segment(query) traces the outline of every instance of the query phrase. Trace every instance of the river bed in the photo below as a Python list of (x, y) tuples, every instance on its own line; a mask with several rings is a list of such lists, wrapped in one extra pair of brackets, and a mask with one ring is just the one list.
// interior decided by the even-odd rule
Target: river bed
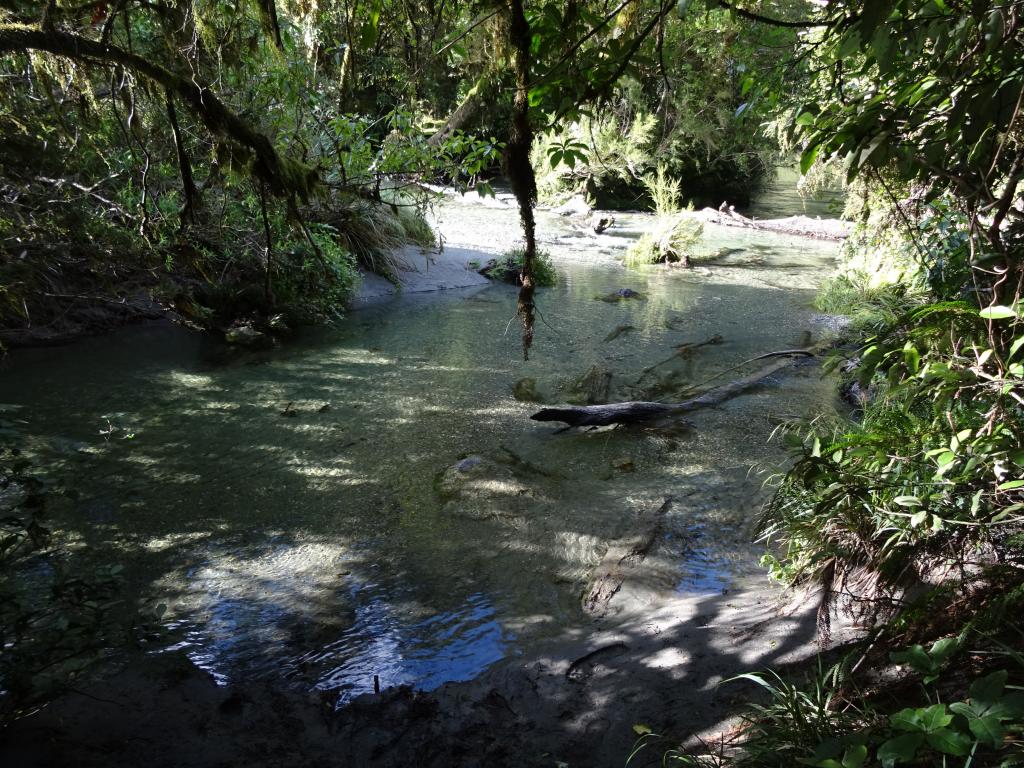
[[(163, 632), (149, 651), (181, 650), (223, 684), (257, 678), (331, 693), (339, 707), (361, 692), (408, 683), (427, 691), (447, 681), (472, 679), (499, 660), (529, 655), (539, 644), (592, 627), (579, 599), (609, 544), (630, 537), (636, 519), (672, 496), (674, 501), (642, 579), (625, 587), (615, 606), (619, 617), (656, 608), (668, 595), (719, 594), (736, 578), (756, 572), (760, 547), (749, 542), (767, 474), (783, 468), (786, 454), (768, 439), (779, 424), (834, 408), (834, 386), (814, 367), (800, 367), (671, 430), (564, 431), (528, 419), (538, 406), (513, 398), (515, 384), (527, 378), (548, 402), (564, 402), (576, 381), (594, 368), (611, 375), (611, 399), (632, 399), (652, 391), (669, 400), (705, 382), (727, 382), (735, 366), (767, 351), (809, 346), (828, 332), (811, 307), (815, 286), (833, 267), (836, 246), (805, 239), (707, 226), (702, 247), (720, 258), (695, 269), (624, 270), (616, 259), (652, 217), (618, 213), (616, 226), (599, 237), (580, 222), (540, 212), (538, 236), (555, 261), (560, 283), (538, 292), (538, 325), (530, 360), (523, 361), (513, 287), (497, 284), (427, 296), (404, 295), (369, 303), (332, 328), (309, 329), (275, 350), (243, 351), (177, 328), (153, 325), (85, 340), (68, 347), (16, 351), (0, 368), (0, 402), (16, 419), (38, 461), (64, 489), (51, 514), (74, 559), (122, 563), (131, 592), (148, 605), (164, 604)], [(485, 202), (448, 200), (437, 213), (446, 244), (495, 255), (519, 238), (516, 209), (506, 197)], [(673, 358), (677, 346), (718, 337), (722, 341)], [(628, 287), (640, 298), (600, 301)]]

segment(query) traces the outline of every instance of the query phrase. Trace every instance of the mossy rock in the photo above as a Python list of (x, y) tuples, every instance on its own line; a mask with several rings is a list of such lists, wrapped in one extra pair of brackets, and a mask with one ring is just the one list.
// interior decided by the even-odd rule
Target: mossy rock
[(544, 403), (545, 399), (542, 394), (538, 391), (535, 378), (526, 377), (517, 381), (513, 386), (513, 396), (517, 401), (533, 403)]
[(609, 400), (613, 373), (595, 365), (575, 381), (569, 388), (566, 402), (577, 405), (593, 405), (607, 403)]
[(617, 303), (626, 300), (637, 300), (642, 301), (646, 300), (644, 294), (628, 288), (622, 288), (605, 295), (595, 297), (596, 300), (602, 301), (608, 303)]

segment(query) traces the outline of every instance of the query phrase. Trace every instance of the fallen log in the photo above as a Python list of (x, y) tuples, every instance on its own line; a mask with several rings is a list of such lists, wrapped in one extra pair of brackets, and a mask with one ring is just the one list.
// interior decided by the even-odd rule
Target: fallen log
[(595, 572), (596, 576), (589, 590), (583, 595), (582, 604), (584, 611), (597, 617), (606, 613), (611, 600), (619, 591), (628, 575), (643, 562), (661, 531), (663, 519), (674, 501), (673, 496), (668, 496), (657, 510), (648, 519), (648, 527), (633, 539), (610, 546)]
[(709, 390), (693, 398), (677, 403), (637, 401), (581, 406), (567, 406), (542, 409), (531, 416), (532, 420), (546, 422), (561, 422), (573, 427), (645, 423), (717, 405), (759, 383), (769, 376), (793, 364), (795, 357), (815, 355), (813, 350), (786, 350), (778, 353), (768, 353), (752, 360), (778, 358), (749, 375)]
[(744, 217), (730, 208), (716, 210), (712, 208), (704, 208), (694, 214), (702, 220), (720, 225), (746, 228), (832, 241), (842, 241), (848, 236), (850, 228), (848, 223), (832, 219), (820, 219), (803, 216), (794, 216), (778, 219), (761, 220)]

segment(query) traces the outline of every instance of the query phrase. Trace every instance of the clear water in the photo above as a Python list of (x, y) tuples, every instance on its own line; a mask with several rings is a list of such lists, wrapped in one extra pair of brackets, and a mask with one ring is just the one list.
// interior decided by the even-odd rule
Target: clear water
[[(168, 605), (162, 648), (179, 648), (222, 681), (259, 677), (338, 692), (342, 701), (372, 688), (375, 674), (383, 686), (409, 682), (427, 689), (449, 680), (470, 679), (498, 660), (529, 652), (536, 643), (592, 623), (580, 610), (580, 595), (609, 544), (635, 534), (638, 515), (676, 498), (637, 593), (651, 603), (678, 592), (721, 591), (733, 576), (755, 568), (757, 548), (748, 541), (765, 471), (781, 467), (783, 454), (767, 441), (777, 423), (833, 407), (832, 387), (812, 368), (798, 369), (714, 410), (693, 414), (679, 430), (567, 432), (528, 419), (537, 406), (513, 399), (513, 383), (527, 376), (554, 403), (593, 365), (612, 372), (612, 398), (638, 397), (654, 382), (681, 391), (766, 351), (805, 345), (819, 335), (810, 305), (815, 284), (833, 266), (834, 248), (807, 240), (709, 228), (705, 244), (710, 253), (731, 249), (720, 262), (694, 270), (626, 271), (613, 259), (650, 220), (639, 214), (621, 216), (617, 228), (600, 237), (557, 217), (541, 214), (541, 240), (555, 257), (560, 285), (538, 293), (541, 316), (531, 360), (522, 361), (514, 289), (502, 284), (429, 296), (402, 296), (363, 308), (336, 327), (312, 330), (275, 350), (248, 353), (173, 327), (137, 328), (59, 348), (18, 351), (0, 367), (0, 402), (13, 405), (42, 465), (69, 490), (51, 511), (76, 558), (120, 561), (135, 592), (148, 602)], [(500, 251), (518, 238), (515, 210), (498, 200), (485, 207), (454, 201), (438, 214), (449, 243)], [(676, 346), (717, 335), (725, 340), (659, 366), (637, 385), (645, 368), (671, 357)], [(611, 304), (595, 299), (624, 287), (645, 297)], [(610, 342), (603, 339), (623, 324), (634, 327)]]
[(802, 215), (823, 218), (836, 218), (842, 213), (845, 201), (845, 192), (839, 189), (824, 189), (812, 197), (803, 197), (798, 193), (799, 172), (797, 168), (784, 166), (776, 169), (775, 177), (754, 197), (745, 213), (755, 218), (768, 219)]

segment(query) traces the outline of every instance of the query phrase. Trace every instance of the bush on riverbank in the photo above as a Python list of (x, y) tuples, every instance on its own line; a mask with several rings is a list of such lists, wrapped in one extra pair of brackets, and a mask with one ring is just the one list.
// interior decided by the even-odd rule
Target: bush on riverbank
[[(525, 254), (525, 249), (521, 247), (509, 250), (496, 259), (490, 260), (479, 272), (488, 278), (520, 286)], [(536, 287), (553, 287), (557, 282), (557, 275), (550, 254), (543, 250), (538, 250), (535, 258), (533, 275)]]
[(696, 248), (703, 235), (703, 223), (691, 216), (692, 206), (685, 209), (681, 206), (681, 181), (669, 176), (664, 165), (658, 165), (656, 172), (644, 176), (643, 183), (655, 207), (656, 219), (651, 229), (643, 234), (627, 251), (623, 260), (626, 267), (636, 267), (644, 265), (678, 263), (688, 267), (696, 257)]

